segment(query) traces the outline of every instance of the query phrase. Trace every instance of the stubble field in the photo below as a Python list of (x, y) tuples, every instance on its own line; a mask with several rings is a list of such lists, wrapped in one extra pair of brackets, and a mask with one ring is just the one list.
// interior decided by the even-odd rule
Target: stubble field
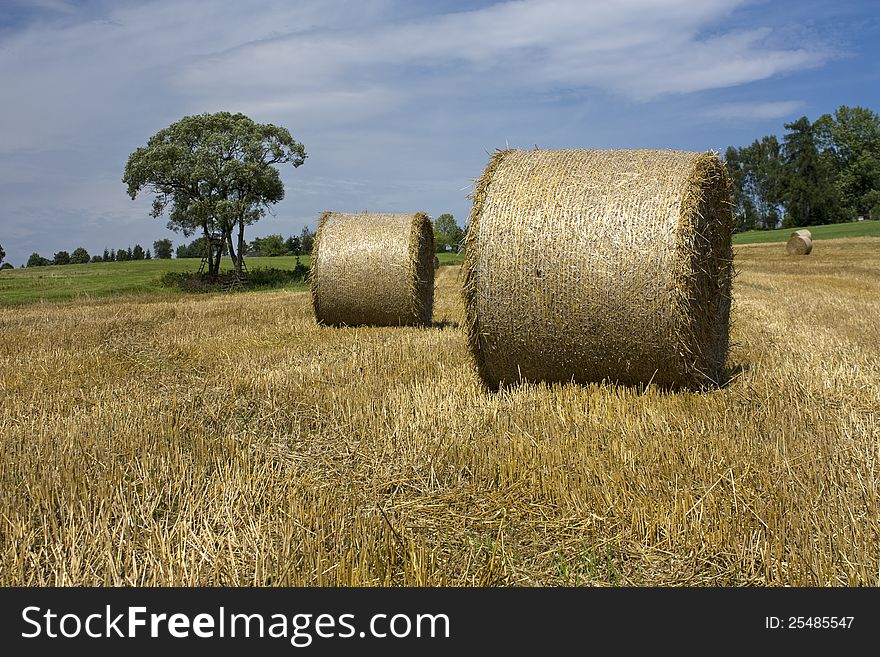
[(880, 584), (880, 237), (817, 241), (811, 257), (788, 258), (780, 244), (737, 246), (730, 384), (718, 391), (682, 393), (601, 385), (525, 385), (490, 394), (479, 385), (467, 352), (458, 266), (438, 269), (434, 327), (331, 329), (315, 325), (306, 291), (196, 296), (141, 296), (0, 308), (0, 585), (464, 585), (839, 586)]

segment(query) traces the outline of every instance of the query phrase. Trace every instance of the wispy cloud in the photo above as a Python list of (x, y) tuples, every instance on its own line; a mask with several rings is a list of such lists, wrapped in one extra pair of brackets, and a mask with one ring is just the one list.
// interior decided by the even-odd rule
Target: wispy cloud
[(478, 80), (487, 92), (499, 89), (534, 92), (561, 87), (595, 87), (643, 102), (665, 94), (686, 93), (738, 85), (821, 64), (829, 54), (820, 47), (781, 48), (773, 45), (772, 32), (763, 28), (704, 36), (703, 32), (732, 11), (739, 2), (635, 1), (609, 3), (562, 0), (535, 3), (521, 0), (419, 21), (386, 24), (368, 33), (359, 28), (328, 29), (254, 42), (201, 59), (183, 68), (175, 78), (178, 89), (185, 89), (199, 98), (275, 98), (281, 104), (333, 89), (352, 89), (379, 94), (400, 89), (400, 80), (417, 76), (414, 94), (433, 88), (456, 97), (456, 89), (469, 89)]
[(705, 111), (705, 115), (712, 118), (745, 121), (768, 120), (792, 117), (795, 113), (803, 107), (805, 102), (797, 100), (788, 100), (784, 101), (750, 102), (732, 102), (709, 108)]
[[(162, 236), (164, 222), (146, 218), (141, 202), (130, 202), (119, 179), (128, 154), (156, 131), (185, 114), (228, 109), (289, 127), (310, 153), (305, 167), (283, 173), (290, 189), (270, 230), (296, 230), (323, 209), (434, 210), (467, 213), (464, 187), (479, 173), (488, 151), (508, 138), (576, 145), (633, 139), (631, 125), (645, 123), (638, 116), (666, 113), (679, 97), (716, 93), (820, 66), (832, 56), (829, 48), (813, 40), (779, 39), (776, 30), (757, 19), (731, 21), (752, 3), (741, 0), (519, 0), (486, 4), (470, 10), (438, 9), (437, 3), (390, 0), (260, 0), (245, 3), (202, 0), (137, 2), (43, 0), (43, 6), (27, 10), (27, 20), (15, 21), (25, 10), (13, 4), (0, 39), (0, 72), (5, 96), (0, 106), (0, 182), (7, 213), (0, 218), (0, 236), (14, 233), (9, 224), (40, 216), (61, 216), (57, 235), (45, 233), (3, 244), (8, 252), (71, 248), (72, 229), (62, 229), (80, 215), (80, 227), (97, 220), (92, 249), (104, 240), (148, 242)], [(709, 110), (695, 104), (690, 115), (722, 123), (735, 115), (760, 120), (785, 116), (794, 101), (725, 104), (721, 95)], [(681, 147), (681, 140), (655, 132), (650, 143)]]

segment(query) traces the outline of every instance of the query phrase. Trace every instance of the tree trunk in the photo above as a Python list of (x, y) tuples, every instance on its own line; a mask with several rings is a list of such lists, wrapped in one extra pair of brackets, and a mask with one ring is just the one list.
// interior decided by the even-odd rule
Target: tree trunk
[(238, 246), (238, 251), (239, 259), (237, 265), (237, 270), (240, 273), (243, 262), (244, 240), (244, 222), (243, 218), (239, 218)]
[(216, 245), (216, 252), (214, 261), (212, 266), (213, 266), (212, 276), (215, 278), (219, 277), (219, 269), (221, 261), (223, 246), (222, 239), (219, 244)]
[(210, 239), (210, 233), (206, 222), (203, 226), (205, 250), (206, 250), (205, 256), (208, 258), (208, 276), (212, 278), (215, 274), (214, 269), (214, 260), (213, 245)]
[(234, 247), (231, 233), (231, 229), (229, 230), (224, 230), (224, 239), (227, 245), (228, 251), (233, 263), (234, 267), (237, 272), (240, 272), (240, 249), (238, 253)]
[(208, 229), (207, 222), (204, 227), (205, 238), (209, 268), (208, 269), (208, 274), (210, 278), (217, 278), (219, 274), (220, 261), (223, 247), (222, 240), (219, 245), (215, 244), (211, 238), (211, 234)]

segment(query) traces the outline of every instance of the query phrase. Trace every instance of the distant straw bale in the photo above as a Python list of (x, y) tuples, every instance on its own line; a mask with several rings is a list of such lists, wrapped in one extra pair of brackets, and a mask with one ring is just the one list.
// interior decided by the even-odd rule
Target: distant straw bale
[(431, 323), (434, 288), (434, 243), (432, 222), (426, 214), (352, 214), (327, 212), (320, 220), (313, 247), (310, 281), (314, 313), (318, 322), (330, 325), (415, 325)]
[(720, 380), (728, 353), (731, 297), (733, 220), (730, 183), (724, 165), (715, 154), (674, 151), (646, 151), (536, 150), (501, 150), (493, 156), (475, 188), (466, 245), (464, 293), (469, 346), (482, 379), (491, 387), (525, 380), (638, 383), (654, 382), (665, 387), (700, 387)]
[(796, 231), (791, 235), (786, 244), (786, 253), (789, 255), (809, 255), (812, 250), (812, 240), (809, 235), (809, 231)]

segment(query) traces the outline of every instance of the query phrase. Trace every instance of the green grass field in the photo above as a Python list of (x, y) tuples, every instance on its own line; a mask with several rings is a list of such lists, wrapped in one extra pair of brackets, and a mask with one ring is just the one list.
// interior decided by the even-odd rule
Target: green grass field
[(464, 253), (459, 254), (457, 253), (438, 253), (437, 256), (440, 262), (441, 266), (450, 265), (459, 265), (463, 263), (464, 259)]
[[(78, 298), (86, 299), (147, 293), (175, 295), (180, 292), (160, 286), (160, 279), (167, 272), (197, 272), (201, 259), (186, 258), (182, 259), (138, 261), (22, 268), (0, 272), (0, 305), (17, 305), (43, 301), (65, 301)], [(296, 258), (291, 257), (253, 258), (246, 259), (246, 265), (249, 269), (266, 268), (293, 269)], [(232, 268), (231, 260), (224, 259), (221, 270)], [(301, 256), (300, 261), (308, 266), (310, 258)], [(291, 286), (292, 290), (303, 286)]]
[[(876, 220), (864, 221), (808, 227), (814, 240), (865, 237), (880, 237), (880, 221)], [(775, 230), (760, 230), (738, 233), (733, 236), (733, 244), (741, 244), (786, 242), (795, 228), (784, 228)]]
[[(101, 263), (12, 269), (0, 271), (0, 305), (19, 305), (38, 302), (68, 301), (76, 298), (87, 299), (148, 293), (174, 295), (182, 292), (160, 286), (160, 279), (167, 272), (196, 272), (200, 264), (200, 259), (180, 259)], [(293, 269), (296, 261), (294, 256), (246, 258), (246, 265), (250, 271), (259, 268)], [(441, 265), (458, 265), (463, 261), (463, 254), (444, 253), (438, 255)], [(231, 260), (224, 259), (221, 270), (232, 269)], [(310, 263), (310, 257), (304, 256), (299, 259), (307, 267)], [(286, 289), (305, 289), (305, 285), (289, 285)]]

